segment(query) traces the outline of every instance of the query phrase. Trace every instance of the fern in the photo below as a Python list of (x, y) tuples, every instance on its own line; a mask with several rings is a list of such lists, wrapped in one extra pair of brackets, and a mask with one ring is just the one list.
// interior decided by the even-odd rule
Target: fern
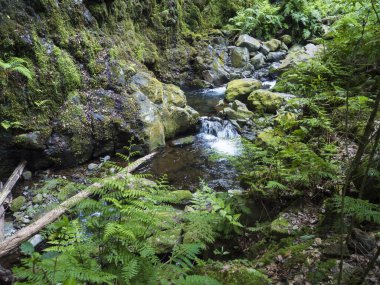
[[(379, 205), (371, 203), (367, 201), (347, 196), (345, 199), (345, 203), (344, 214), (348, 216), (354, 217), (358, 222), (362, 222), (366, 221), (375, 223), (380, 225), (380, 209)], [(341, 197), (335, 196), (333, 200), (334, 205), (337, 212), (341, 212)]]

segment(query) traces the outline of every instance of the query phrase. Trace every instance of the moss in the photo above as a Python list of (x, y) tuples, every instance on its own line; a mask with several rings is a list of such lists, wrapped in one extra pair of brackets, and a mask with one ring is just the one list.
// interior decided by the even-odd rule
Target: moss
[(307, 280), (312, 284), (325, 284), (325, 282), (329, 281), (329, 275), (333, 275), (334, 274), (330, 271), (337, 265), (337, 261), (334, 259), (330, 259), (326, 261), (321, 261), (315, 266), (307, 273)]
[(291, 226), (289, 222), (284, 217), (280, 216), (280, 217), (271, 222), (270, 229), (272, 234), (278, 236), (283, 236), (281, 237), (287, 236), (291, 233), (288, 232), (291, 230)]
[(175, 190), (177, 191), (172, 191), (170, 195), (171, 196), (173, 200), (172, 199), (171, 203), (179, 203), (179, 204), (184, 202), (189, 201), (193, 198), (193, 194), (190, 191), (186, 190)]
[(19, 196), (13, 200), (10, 208), (12, 212), (18, 212), (26, 202), (26, 198), (23, 196)]
[(261, 113), (271, 113), (275, 114), (284, 101), (284, 98), (280, 95), (267, 90), (256, 90), (251, 93), (250, 94), (247, 99), (248, 103), (247, 102), (248, 108), (249, 108), (254, 111)]
[(55, 56), (56, 56), (56, 60), (57, 68), (60, 73), (61, 77), (62, 86), (65, 91), (68, 92), (78, 89), (81, 85), (81, 81), (82, 81), (80, 72), (73, 60), (73, 59), (67, 52), (62, 50), (55, 46), (53, 51)]
[(307, 253), (304, 251), (312, 245), (314, 241), (310, 240), (296, 244), (296, 240), (292, 237), (288, 238), (284, 238), (277, 242), (270, 245), (269, 246), (266, 251), (265, 254), (255, 261), (255, 264), (260, 264), (267, 265), (273, 262), (276, 256), (281, 255), (285, 260), (283, 265), (287, 268), (292, 268), (297, 265), (305, 263)]
[(234, 260), (227, 263), (217, 262), (209, 262), (197, 268), (196, 269), (197, 274), (206, 275), (213, 278), (217, 280), (223, 284), (234, 285), (238, 285), (245, 284), (243, 285), (271, 284), (271, 280), (263, 273), (249, 266), (246, 261), (242, 260)]
[(237, 100), (245, 102), (248, 96), (255, 90), (261, 88), (262, 85), (260, 81), (253, 79), (238, 79), (232, 81), (227, 85), (226, 96), (226, 100), (230, 102)]

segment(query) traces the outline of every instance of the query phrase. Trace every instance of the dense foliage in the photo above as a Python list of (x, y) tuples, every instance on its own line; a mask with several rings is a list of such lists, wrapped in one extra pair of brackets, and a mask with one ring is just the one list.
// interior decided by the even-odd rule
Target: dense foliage
[[(294, 95), (277, 113), (255, 118), (256, 139), (252, 141), (244, 140), (242, 154), (229, 158), (238, 171), (241, 184), (247, 191), (243, 196), (233, 196), (228, 193), (217, 193), (202, 181), (196, 193), (173, 189), (164, 178), (152, 182), (148, 176), (127, 174), (124, 168), (111, 164), (105, 167), (103, 178), (94, 179), (104, 186), (94, 190), (92, 197), (84, 201), (67, 216), (50, 226), (44, 233), (48, 246), (41, 252), (36, 251), (30, 243), (25, 243), (20, 247), (24, 257), (21, 265), (14, 269), (19, 284), (219, 284), (268, 284), (272, 281), (264, 273), (282, 274), (303, 269), (311, 284), (342, 284), (348, 280), (353, 284), (361, 284), (379, 256), (379, 250), (365, 253), (360, 271), (343, 274), (343, 264), (347, 255), (345, 250), (356, 227), (378, 232), (380, 222), (380, 158), (380, 127), (380, 48), (380, 2), (372, 0), (328, 1), (315, 0), (261, 1), (208, 1), (214, 12), (226, 11), (223, 17), (211, 20), (203, 26), (222, 27), (264, 39), (290, 35), (293, 43), (311, 41), (323, 46), (315, 58), (294, 65), (281, 74), (273, 90)], [(59, 88), (65, 95), (77, 89), (83, 83), (70, 55), (58, 47), (52, 50), (57, 60), (53, 63), (60, 72)], [(5, 87), (10, 76), (22, 75), (23, 80), (34, 80), (27, 61), (11, 57), (8, 62), (0, 61), (0, 83)], [(175, 15), (186, 20), (181, 29), (186, 36), (201, 28), (201, 21), (193, 21), (196, 14), (201, 19), (199, 5), (193, 14)], [(158, 12), (145, 7), (154, 17), (160, 15), (166, 36), (173, 27), (168, 22), (173, 15), (169, 8)], [(150, 51), (142, 43), (132, 48), (139, 61), (147, 63)], [(287, 217), (319, 219), (319, 224), (305, 222), (306, 226), (290, 225)], [(246, 206), (254, 203), (262, 206), (266, 213), (265, 217), (255, 218)], [(326, 242), (325, 259), (320, 258), (314, 249), (321, 242)], [(0, 125), (5, 129), (16, 128), (19, 123), (3, 120)], [(316, 213), (299, 214), (311, 204)], [(122, 51), (117, 49), (110, 52), (116, 60)], [(43, 112), (44, 100), (33, 103)], [(96, 63), (88, 62), (88, 68), (96, 72)], [(109, 176), (111, 166), (119, 171)], [(329, 251), (338, 245), (338, 249), (332, 255)], [(129, 162), (131, 156), (119, 155)], [(36, 54), (39, 64), (45, 61)], [(133, 74), (134, 66), (129, 65), (129, 69)]]

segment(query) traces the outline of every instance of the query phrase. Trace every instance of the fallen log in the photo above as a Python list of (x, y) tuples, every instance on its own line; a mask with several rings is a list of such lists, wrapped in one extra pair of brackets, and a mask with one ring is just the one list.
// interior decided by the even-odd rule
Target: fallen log
[[(94, 190), (101, 188), (102, 184), (98, 183), (94, 183), (85, 189), (62, 203), (52, 210), (47, 213), (42, 217), (26, 227), (20, 230), (16, 233), (0, 243), (0, 257), (5, 256), (13, 250), (17, 248), (21, 243), (29, 239), (48, 225), (56, 220), (61, 216), (68, 210), (92, 194)], [(116, 175), (115, 174), (115, 179), (124, 178), (127, 173), (131, 173), (144, 163), (151, 159), (156, 153), (152, 153), (137, 160), (129, 165), (122, 171)]]
[(1, 182), (0, 185), (0, 241), (1, 243), (4, 239), (5, 235), (4, 230), (5, 223), (4, 219), (5, 213), (5, 208), (3, 204), (4, 203), (11, 192), (13, 188), (22, 174), (26, 164), (26, 161), (23, 161), (23, 162), (19, 164), (17, 168), (16, 168), (4, 186)]
[(27, 162), (25, 161), (23, 161), (23, 162), (19, 164), (17, 168), (15, 169), (10, 177), (2, 189), (2, 191), (0, 194), (0, 205), (2, 205), (10, 193), (12, 189), (15, 185), (22, 174)]

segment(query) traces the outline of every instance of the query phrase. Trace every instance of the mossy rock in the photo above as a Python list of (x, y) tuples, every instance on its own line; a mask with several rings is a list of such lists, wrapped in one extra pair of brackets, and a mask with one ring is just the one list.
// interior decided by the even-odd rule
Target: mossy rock
[(282, 36), (281, 35), (280, 39), (282, 42), (288, 46), (290, 46), (292, 44), (293, 40), (291, 36), (287, 34), (286, 34)]
[(259, 144), (265, 145), (268, 146), (278, 146), (281, 142), (281, 134), (276, 133), (274, 129), (269, 128), (260, 132), (257, 137)]
[(258, 285), (258, 284), (262, 285), (271, 284), (271, 280), (263, 273), (255, 269), (242, 264), (239, 260), (231, 261), (227, 263), (217, 262), (211, 262), (201, 267), (196, 268), (196, 273), (202, 275), (206, 275), (213, 278), (217, 280), (223, 284), (234, 285)]
[(13, 200), (11, 204), (11, 207), (10, 208), (12, 212), (18, 212), (26, 202), (26, 198), (23, 196), (19, 196)]
[(136, 74), (131, 78), (131, 87), (137, 91), (139, 90), (145, 94), (149, 99), (151, 101), (154, 103), (161, 103), (163, 102), (164, 90), (163, 84), (155, 78), (144, 72), (140, 72)]
[(238, 79), (232, 81), (228, 83), (226, 93), (226, 97), (225, 97), (227, 101), (232, 102), (235, 100), (239, 100), (245, 102), (250, 94), (252, 93), (252, 91), (256, 90), (262, 87), (262, 83), (258, 80), (254, 79)]
[(271, 51), (269, 52), (274, 52), (278, 51), (281, 47), (282, 43), (280, 40), (274, 39), (272, 39), (268, 41), (263, 44)]
[(297, 120), (297, 116), (295, 113), (289, 112), (282, 112), (277, 115), (274, 120), (275, 124), (283, 126), (286, 129), (290, 129), (298, 125)]
[(183, 91), (178, 87), (172, 84), (167, 84), (165, 85), (164, 86), (165, 96), (167, 99), (167, 103), (168, 105), (172, 105), (183, 108), (186, 106), (186, 97)]
[(288, 220), (285, 217), (281, 216), (270, 223), (270, 230), (271, 234), (277, 237), (286, 237), (290, 235), (291, 235), (291, 227), (292, 227)]
[(261, 90), (256, 90), (251, 93), (250, 94), (247, 99), (247, 104), (250, 109), (259, 113), (270, 113), (275, 114), (280, 107), (284, 102), (285, 101), (284, 97), (276, 93), (267, 90), (259, 89)]
[(172, 191), (170, 195), (173, 200), (172, 199), (171, 203), (176, 204), (181, 204), (185, 202), (189, 201), (193, 198), (193, 194), (188, 190), (175, 190), (177, 191)]

